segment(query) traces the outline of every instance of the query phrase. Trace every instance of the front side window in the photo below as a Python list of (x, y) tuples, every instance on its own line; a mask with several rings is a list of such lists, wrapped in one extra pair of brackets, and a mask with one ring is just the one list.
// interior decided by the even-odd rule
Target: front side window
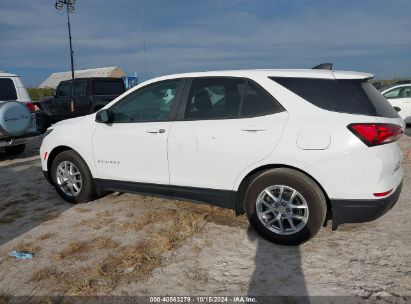
[(166, 81), (147, 86), (137, 90), (125, 97), (113, 106), (111, 108), (114, 117), (113, 122), (116, 123), (153, 121), (163, 121), (168, 120), (171, 112), (172, 106), (175, 100), (180, 80), (174, 80), (172, 81)]
[(72, 92), (71, 91), (71, 86), (69, 82), (65, 83), (63, 83), (58, 86), (57, 92), (56, 94), (58, 97), (62, 97), (71, 96)]
[(17, 100), (17, 96), (15, 88), (14, 83), (11, 78), (0, 78), (0, 101), (6, 101), (13, 100)]
[(384, 96), (385, 98), (390, 99), (399, 98), (400, 92), (400, 88), (395, 88), (397, 89), (393, 89), (385, 93)]
[(267, 115), (283, 110), (282, 108), (269, 93), (251, 81), (243, 78), (236, 78), (217, 77), (213, 78), (193, 78), (188, 97), (184, 118), (188, 120), (217, 119), (246, 117)]

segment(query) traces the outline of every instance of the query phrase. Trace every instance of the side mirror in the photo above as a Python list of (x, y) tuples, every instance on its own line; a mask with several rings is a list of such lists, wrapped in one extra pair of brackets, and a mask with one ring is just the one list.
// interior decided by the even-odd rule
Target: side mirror
[(400, 110), (402, 109), (396, 106), (392, 107), (398, 112), (402, 111)]
[(98, 112), (97, 112), (96, 116), (95, 121), (99, 123), (104, 123), (108, 124), (113, 122), (113, 112), (108, 109), (104, 109)]

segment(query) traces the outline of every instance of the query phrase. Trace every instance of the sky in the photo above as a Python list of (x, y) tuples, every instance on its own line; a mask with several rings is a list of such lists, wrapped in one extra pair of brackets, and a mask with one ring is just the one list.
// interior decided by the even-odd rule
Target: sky
[[(411, 77), (411, 0), (216, 0), (77, 0), (74, 13), (70, 15), (76, 69), (117, 66), (130, 75), (138, 74), (140, 80), (173, 73), (211, 70), (257, 68), (310, 68), (322, 62), (333, 62), (335, 69), (359, 71), (373, 73), (380, 79)], [(51, 72), (68, 71), (70, 67), (67, 21), (66, 13), (54, 8), (55, 0), (0, 0), (0, 70), (19, 74), (27, 86), (38, 86)]]

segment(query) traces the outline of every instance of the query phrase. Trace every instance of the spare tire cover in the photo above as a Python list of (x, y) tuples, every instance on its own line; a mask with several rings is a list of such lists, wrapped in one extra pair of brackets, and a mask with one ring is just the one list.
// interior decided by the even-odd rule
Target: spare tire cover
[(27, 107), (22, 103), (14, 101), (6, 102), (0, 103), (0, 130), (10, 135), (17, 136), (22, 135), (30, 128), (31, 124), (31, 114)]

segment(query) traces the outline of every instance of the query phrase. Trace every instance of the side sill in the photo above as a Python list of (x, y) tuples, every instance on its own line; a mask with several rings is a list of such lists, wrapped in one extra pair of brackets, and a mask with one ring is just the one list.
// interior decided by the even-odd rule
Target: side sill
[(200, 203), (205, 203), (234, 210), (235, 206), (236, 191), (214, 189), (191, 187), (145, 183), (112, 180), (100, 179), (94, 179), (97, 192), (99, 195), (105, 191), (114, 191), (147, 195), (162, 197), (172, 199), (180, 199)]

